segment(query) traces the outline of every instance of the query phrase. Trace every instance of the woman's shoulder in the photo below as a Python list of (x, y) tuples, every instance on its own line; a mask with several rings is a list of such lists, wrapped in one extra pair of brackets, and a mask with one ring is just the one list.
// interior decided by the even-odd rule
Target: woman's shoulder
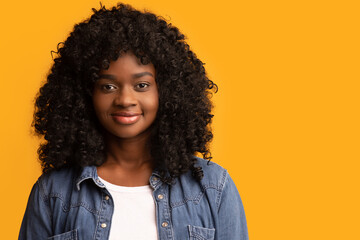
[(211, 204), (215, 204), (214, 206), (218, 207), (222, 195), (227, 184), (229, 178), (228, 171), (217, 163), (200, 158), (196, 157), (197, 163), (196, 161), (195, 167), (201, 167), (203, 172), (203, 177), (201, 180), (197, 180), (192, 174), (191, 170), (182, 175), (176, 179), (174, 184), (170, 187), (171, 193), (171, 206), (175, 208), (181, 206), (190, 201), (196, 203), (200, 203), (200, 202), (206, 194), (208, 200)]
[(38, 183), (40, 188), (41, 188), (46, 192), (51, 191), (51, 189), (61, 189), (65, 190), (67, 188), (71, 188), (75, 185), (82, 173), (82, 172), (81, 168), (71, 167), (67, 167), (58, 170), (54, 170), (54, 169), (42, 174), (39, 178), (37, 182)]
[(223, 177), (223, 175), (227, 173), (227, 170), (218, 164), (218, 163), (201, 158), (197, 157), (194, 157), (197, 159), (197, 163), (196, 166), (198, 166), (202, 168), (204, 175), (204, 177), (205, 179), (209, 178), (211, 179), (216, 178)]
[(211, 161), (198, 157), (194, 156), (194, 157), (197, 161), (196, 165), (202, 167), (204, 171), (208, 171), (212, 172), (213, 171), (217, 172), (227, 170), (218, 164), (210, 160)]
[[(197, 161), (198, 162), (194, 165), (197, 167), (201, 167), (203, 172), (203, 177), (199, 182), (202, 188), (214, 188), (219, 190), (224, 187), (223, 186), (225, 182), (228, 175), (228, 171), (224, 168), (218, 164), (212, 161), (197, 157), (195, 157)], [(187, 182), (191, 185), (198, 181), (193, 177), (192, 176), (191, 171), (180, 176), (179, 181), (183, 183)]]

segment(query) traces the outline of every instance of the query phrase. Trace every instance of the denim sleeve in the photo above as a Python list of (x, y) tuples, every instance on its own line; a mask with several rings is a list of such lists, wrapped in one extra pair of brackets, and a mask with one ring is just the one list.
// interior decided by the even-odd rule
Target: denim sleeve
[(240, 196), (236, 187), (233, 181), (226, 171), (226, 176), (222, 193), (221, 193), (218, 211), (218, 213), (220, 224), (216, 230), (217, 234), (217, 239), (222, 240), (249, 240), (247, 226), (244, 209)]
[(24, 217), (22, 222), (19, 236), (19, 240), (36, 240), (47, 239), (47, 237), (52, 235), (51, 232), (51, 220), (49, 212), (49, 207), (46, 203), (47, 196), (45, 195), (44, 190), (41, 186), (41, 183), (38, 181), (33, 187), (30, 194), (27, 205)]

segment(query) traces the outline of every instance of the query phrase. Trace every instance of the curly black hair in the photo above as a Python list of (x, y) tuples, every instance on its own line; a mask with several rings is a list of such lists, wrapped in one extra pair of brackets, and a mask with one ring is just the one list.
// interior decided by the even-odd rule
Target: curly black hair
[(196, 160), (193, 156), (198, 153), (202, 154), (204, 159), (211, 160), (211, 155), (208, 144), (213, 138), (210, 126), (213, 116), (211, 112), (213, 106), (210, 100), (212, 93), (217, 91), (217, 85), (208, 79), (202, 62), (196, 56), (185, 41), (185, 37), (177, 28), (166, 22), (163, 18), (146, 11), (142, 12), (136, 10), (129, 5), (119, 4), (109, 9), (101, 5), (99, 10), (92, 9), (94, 13), (90, 18), (76, 25), (65, 42), (58, 45), (53, 65), (44, 84), (40, 89), (35, 101), (35, 111), (32, 125), (35, 129), (35, 133), (44, 137), (44, 142), (39, 145), (38, 153), (44, 174), (50, 170), (76, 166), (79, 167), (91, 165), (100, 166), (105, 160), (105, 145), (100, 124), (95, 114), (92, 103), (92, 93), (94, 84), (99, 78), (100, 70), (108, 68), (111, 61), (115, 61), (123, 52), (131, 52), (144, 64), (151, 63), (155, 66), (159, 97), (159, 107), (150, 141), (151, 149), (151, 155), (154, 159), (164, 182), (170, 183), (177, 177), (190, 170), (195, 178), (199, 180), (204, 176), (201, 167), (195, 166)]

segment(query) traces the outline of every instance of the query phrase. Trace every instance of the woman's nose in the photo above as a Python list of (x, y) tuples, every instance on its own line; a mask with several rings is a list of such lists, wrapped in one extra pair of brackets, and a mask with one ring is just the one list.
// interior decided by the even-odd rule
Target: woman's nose
[(117, 106), (126, 107), (133, 106), (137, 104), (137, 101), (134, 92), (134, 90), (128, 87), (124, 87), (120, 89), (119, 89), (114, 100), (114, 104)]

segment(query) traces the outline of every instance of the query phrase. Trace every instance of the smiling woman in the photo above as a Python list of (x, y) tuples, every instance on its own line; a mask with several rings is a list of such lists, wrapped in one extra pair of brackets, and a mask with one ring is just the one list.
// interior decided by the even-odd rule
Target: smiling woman
[[(127, 5), (120, 4), (110, 9), (100, 8), (87, 20), (75, 26), (73, 31), (59, 50), (46, 82), (41, 88), (37, 97), (33, 124), (37, 133), (44, 136), (45, 141), (39, 148), (39, 155), (43, 168), (43, 174), (32, 189), (18, 239), (36, 240), (41, 239), (71, 240), (108, 239), (112, 240), (125, 239), (149, 240), (162, 239), (210, 239), (227, 240), (231, 239), (248, 240), (244, 209), (238, 191), (227, 170), (212, 162), (208, 145), (213, 136), (210, 126), (213, 117), (210, 96), (218, 87), (207, 77), (203, 64), (190, 49), (178, 29), (152, 13), (138, 11)], [(203, 158), (195, 157), (201, 154)]]

